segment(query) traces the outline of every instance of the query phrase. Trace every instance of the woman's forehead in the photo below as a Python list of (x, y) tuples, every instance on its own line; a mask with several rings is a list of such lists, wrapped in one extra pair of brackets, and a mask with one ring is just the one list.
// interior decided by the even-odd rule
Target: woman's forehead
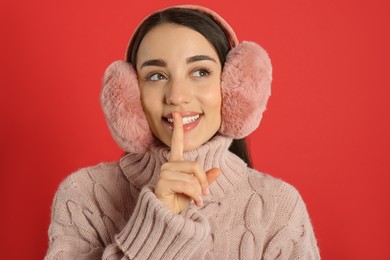
[(180, 25), (168, 23), (170, 24), (164, 24), (157, 26), (149, 31), (142, 40), (137, 53), (137, 61), (145, 59), (160, 58), (160, 59), (169, 58), (199, 55), (208, 55), (218, 59), (218, 55), (208, 40), (200, 33), (190, 28)]

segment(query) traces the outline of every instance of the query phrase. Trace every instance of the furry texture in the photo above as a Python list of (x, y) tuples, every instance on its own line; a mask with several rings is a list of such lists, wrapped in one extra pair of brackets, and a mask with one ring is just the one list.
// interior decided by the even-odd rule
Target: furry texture
[(266, 108), (266, 104), (271, 93), (272, 69), (271, 62), (265, 50), (255, 43), (251, 42), (243, 42), (229, 52), (222, 75), (221, 89), (222, 93), (222, 123), (219, 132), (222, 134), (236, 139), (245, 137), (251, 133), (259, 126), (263, 113)]
[(124, 151), (132, 153), (142, 153), (146, 151), (148, 147), (153, 141), (153, 137), (141, 105), (137, 76), (135, 71), (132, 65), (123, 61), (116, 61), (109, 66), (106, 71), (103, 78), (103, 87), (101, 93), (101, 104), (110, 130), (113, 137), (118, 144)]

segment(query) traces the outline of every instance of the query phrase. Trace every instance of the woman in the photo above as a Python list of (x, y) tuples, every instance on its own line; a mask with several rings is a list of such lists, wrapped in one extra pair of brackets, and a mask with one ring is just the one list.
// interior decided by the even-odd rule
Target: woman
[(213, 11), (197, 6), (180, 6), (159, 11), (146, 18), (135, 32), (130, 42), (126, 56), (127, 62), (116, 62), (109, 67), (104, 76), (101, 100), (109, 127), (114, 138), (127, 153), (118, 163), (104, 163), (78, 171), (70, 176), (61, 184), (54, 201), (49, 232), (50, 242), (46, 259), (248, 259), (252, 258), (275, 259), (320, 259), (315, 237), (304, 203), (296, 190), (288, 184), (251, 169), (243, 138), (257, 128), (270, 93), (271, 67), (267, 54), (255, 43), (239, 43), (229, 25)]

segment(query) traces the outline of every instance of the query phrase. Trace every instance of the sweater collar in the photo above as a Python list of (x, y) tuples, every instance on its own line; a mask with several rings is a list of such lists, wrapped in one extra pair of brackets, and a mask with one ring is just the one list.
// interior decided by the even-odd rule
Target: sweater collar
[[(208, 142), (195, 149), (184, 153), (184, 159), (189, 160), (198, 161), (205, 171), (215, 167), (220, 168), (223, 173), (209, 187), (211, 197), (220, 197), (234, 187), (237, 182), (241, 179), (246, 172), (247, 164), (237, 156), (229, 151), (228, 149), (232, 142), (232, 139), (219, 135), (217, 135)], [(146, 185), (155, 185), (160, 171), (161, 165), (167, 161), (170, 153), (169, 147), (161, 144), (154, 144), (145, 154), (126, 154), (120, 161), (120, 166), (124, 174), (129, 181), (131, 183), (139, 189)]]

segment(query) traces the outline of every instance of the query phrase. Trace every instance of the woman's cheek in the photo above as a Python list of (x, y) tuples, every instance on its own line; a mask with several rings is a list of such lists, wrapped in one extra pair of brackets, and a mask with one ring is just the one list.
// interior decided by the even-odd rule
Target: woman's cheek
[(200, 98), (204, 101), (202, 103), (208, 107), (211, 107), (215, 109), (221, 108), (222, 100), (221, 93), (219, 85), (218, 87), (209, 88), (209, 89), (204, 91), (200, 94)]
[(148, 122), (150, 126), (151, 124), (152, 115), (155, 113), (153, 111), (152, 100), (154, 100), (154, 98), (146, 89), (148, 88), (141, 88), (140, 91), (141, 97), (141, 101), (142, 107), (147, 119)]

